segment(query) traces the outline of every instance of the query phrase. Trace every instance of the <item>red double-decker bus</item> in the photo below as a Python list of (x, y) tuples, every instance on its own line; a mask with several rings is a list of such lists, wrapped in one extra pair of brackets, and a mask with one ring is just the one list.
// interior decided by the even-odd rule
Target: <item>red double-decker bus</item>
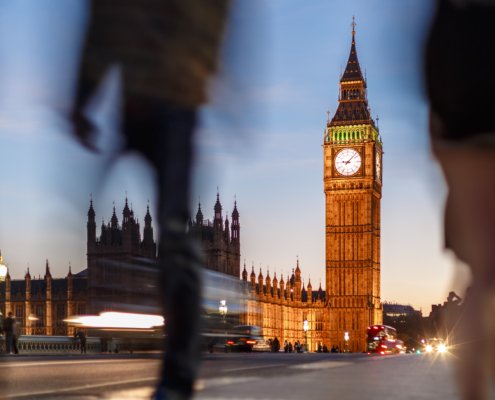
[(385, 325), (374, 325), (367, 328), (367, 354), (376, 353), (384, 355), (387, 354), (396, 354), (403, 351), (403, 342), (397, 338), (397, 332), (395, 328)]

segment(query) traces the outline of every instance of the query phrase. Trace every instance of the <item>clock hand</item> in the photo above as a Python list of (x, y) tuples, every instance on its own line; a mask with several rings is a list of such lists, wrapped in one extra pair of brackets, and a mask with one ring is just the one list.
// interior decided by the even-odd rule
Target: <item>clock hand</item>
[(343, 162), (346, 164), (349, 164), (353, 158), (354, 158), (356, 154), (355, 154), (348, 160)]

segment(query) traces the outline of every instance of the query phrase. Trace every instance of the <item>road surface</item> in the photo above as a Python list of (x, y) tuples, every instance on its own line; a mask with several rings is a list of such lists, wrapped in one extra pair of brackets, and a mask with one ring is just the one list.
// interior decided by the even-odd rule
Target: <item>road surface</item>
[[(424, 355), (370, 356), (363, 354), (318, 354), (314, 353), (294, 354), (277, 353), (219, 354), (205, 354), (197, 387), (196, 400), (246, 400), (250, 399), (285, 400), (337, 399), (342, 400), (383, 399), (457, 399), (455, 384), (451, 374), (453, 357), (449, 355)], [(149, 398), (157, 378), (159, 367), (159, 355), (149, 355), (27, 356), (8, 356), (0, 359), (0, 369), (1, 399), (132, 399), (137, 400)]]

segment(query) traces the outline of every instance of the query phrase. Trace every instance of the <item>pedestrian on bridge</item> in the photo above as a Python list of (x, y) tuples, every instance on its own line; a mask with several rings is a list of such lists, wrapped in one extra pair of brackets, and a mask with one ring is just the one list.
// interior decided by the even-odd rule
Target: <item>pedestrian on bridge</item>
[(72, 116), (76, 135), (81, 142), (89, 148), (95, 149), (95, 128), (85, 113), (85, 106), (94, 95), (107, 72), (116, 65), (121, 73), (122, 105), (122, 118), (121, 129), (126, 142), (126, 150), (141, 153), (154, 170), (158, 197), (158, 222), (161, 236), (159, 246), (159, 286), (165, 321), (166, 343), (161, 375), (154, 399), (191, 398), (200, 360), (200, 309), (201, 289), (200, 270), (203, 262), (200, 247), (186, 232), (189, 215), (191, 170), (193, 155), (193, 138), (196, 128), (199, 107), (207, 101), (207, 83), (217, 68), (219, 51), (229, 7), (230, 0), (142, 0), (136, 1), (94, 0), (90, 2), (91, 14), (82, 60), (76, 99)]
[(13, 324), (13, 339), (12, 346), (14, 354), (19, 354), (18, 344), (19, 336), (20, 338), (21, 329), (20, 322), (13, 316), (14, 321)]
[(12, 312), (8, 312), (8, 316), (4, 319), (3, 323), (3, 327), (2, 327), (5, 334), (6, 348), (6, 353), (9, 354), (13, 354), (14, 348), (14, 331), (15, 319)]
[(86, 336), (83, 330), (80, 329), (76, 332), (75, 337), (75, 338), (79, 340), (81, 354), (86, 354)]

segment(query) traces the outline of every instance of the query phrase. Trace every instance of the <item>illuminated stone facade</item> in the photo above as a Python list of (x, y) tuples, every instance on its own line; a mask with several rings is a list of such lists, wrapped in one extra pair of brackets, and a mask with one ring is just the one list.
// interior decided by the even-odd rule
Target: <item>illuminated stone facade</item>
[[(340, 92), (338, 108), (333, 118), (327, 122), (324, 139), (324, 187), (326, 207), (326, 283), (329, 318), (329, 330), (330, 342), (347, 348), (351, 351), (364, 351), (366, 338), (365, 334), (367, 326), (382, 323), (382, 312), (380, 300), (380, 211), (382, 184), (382, 144), (377, 125), (371, 117), (367, 99), (367, 86), (362, 74), (356, 53), (355, 34), (353, 29), (351, 49), (346, 68), (340, 80)], [(347, 345), (344, 341), (345, 332), (348, 332), (349, 339)]]
[(32, 277), (28, 269), (23, 279), (11, 279), (10, 273), (7, 274), (5, 281), (0, 283), (0, 311), (4, 317), (11, 311), (15, 316), (23, 335), (73, 335), (73, 328), (68, 327), (64, 320), (68, 315), (85, 314), (87, 309), (87, 269), (77, 274), (72, 274), (70, 266), (67, 276), (63, 278), (53, 278), (51, 274), (49, 264), (47, 259), (44, 276)]
[[(253, 269), (249, 278), (251, 293), (245, 323), (263, 326), (265, 338), (277, 337), (282, 341), (307, 341), (309, 350), (315, 351), (319, 342), (328, 346), (338, 346), (341, 351), (360, 352), (366, 350), (366, 329), (370, 324), (382, 324), (382, 310), (380, 301), (380, 210), (382, 179), (382, 144), (377, 125), (371, 117), (367, 99), (366, 82), (362, 74), (356, 53), (355, 32), (353, 28), (350, 54), (346, 68), (340, 80), (339, 104), (334, 116), (327, 124), (324, 134), (324, 186), (326, 210), (326, 291), (313, 292), (310, 282), (305, 289), (302, 284), (299, 263), (291, 277), (284, 280), (271, 279), (269, 274), (264, 278), (260, 272), (257, 278)], [(308, 332), (303, 331), (303, 320), (308, 320)], [(242, 279), (248, 281), (247, 272), (244, 268)]]
[[(249, 279), (245, 265), (242, 274), (242, 280), (248, 284), (250, 291), (244, 323), (263, 327), (264, 338), (268, 339), (277, 337), (282, 344), (286, 340), (294, 343), (297, 339), (302, 344), (307, 344), (307, 348), (311, 351), (316, 351), (319, 343), (329, 345), (328, 327), (328, 312), (325, 299), (325, 293), (320, 286), (317, 291), (313, 291), (311, 282), (304, 286), (301, 279), (301, 271), (298, 260), (291, 276), (287, 276), (285, 282), (282, 275), (279, 282), (275, 273), (272, 280), (268, 272), (264, 279), (261, 269), (257, 278), (253, 266)], [(307, 321), (307, 332), (304, 331), (304, 321)]]

